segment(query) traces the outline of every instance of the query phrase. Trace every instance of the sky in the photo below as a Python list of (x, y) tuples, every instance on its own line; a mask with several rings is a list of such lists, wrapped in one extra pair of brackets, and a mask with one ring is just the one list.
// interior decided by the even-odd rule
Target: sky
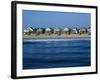
[(80, 13), (76, 12), (78, 13), (72, 12), (62, 12), (48, 11), (41, 11), (27, 10), (23, 10), (22, 15), (23, 27), (26, 28), (30, 27), (37, 28), (44, 28), (48, 27), (53, 28), (63, 28), (65, 27), (74, 28), (78, 27), (76, 28), (86, 27), (90, 27), (91, 21), (91, 14), (89, 13)]

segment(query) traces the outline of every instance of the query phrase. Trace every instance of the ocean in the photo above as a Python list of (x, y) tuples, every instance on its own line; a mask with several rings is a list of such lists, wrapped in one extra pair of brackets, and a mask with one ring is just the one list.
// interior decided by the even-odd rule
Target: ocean
[(71, 67), (75, 67), (90, 66), (91, 64), (91, 43), (90, 39), (50, 39), (52, 40), (48, 39), (43, 39), (38, 40), (24, 40), (23, 43), (23, 69), (35, 69), (52, 68), (56, 68)]

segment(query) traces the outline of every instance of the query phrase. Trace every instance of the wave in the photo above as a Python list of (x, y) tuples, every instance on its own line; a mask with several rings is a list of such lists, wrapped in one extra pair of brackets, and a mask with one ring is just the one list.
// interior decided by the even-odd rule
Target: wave
[(90, 38), (68, 38), (66, 39), (23, 39), (24, 42), (31, 42), (38, 41), (36, 42), (43, 41), (64, 41), (77, 40), (90, 40)]

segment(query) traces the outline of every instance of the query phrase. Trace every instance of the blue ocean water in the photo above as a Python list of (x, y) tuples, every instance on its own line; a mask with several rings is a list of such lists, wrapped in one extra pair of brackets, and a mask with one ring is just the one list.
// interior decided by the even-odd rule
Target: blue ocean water
[(47, 68), (51, 68), (68, 67), (73, 67), (90, 66), (91, 64), (91, 59), (90, 55), (91, 56), (90, 52), (91, 50), (91, 46), (90, 48), (91, 41), (88, 39), (66, 39), (64, 40), (38, 40), (40, 41), (36, 40), (28, 41), (23, 41), (23, 69), (36, 69)]

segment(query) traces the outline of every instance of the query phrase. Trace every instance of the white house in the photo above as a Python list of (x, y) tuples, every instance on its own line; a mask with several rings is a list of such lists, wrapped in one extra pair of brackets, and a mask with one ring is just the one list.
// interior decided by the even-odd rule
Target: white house
[(28, 27), (27, 30), (32, 31), (33, 31), (33, 28), (32, 27)]
[(45, 32), (48, 36), (49, 35), (52, 33), (52, 29), (50, 28), (45, 28)]
[(64, 34), (69, 34), (70, 33), (70, 29), (68, 28), (64, 28), (63, 31)]
[(46, 32), (50, 32), (51, 30), (51, 28), (46, 28), (45, 30)]
[(29, 32), (29, 30), (25, 29), (24, 30), (24, 34), (28, 34)]

